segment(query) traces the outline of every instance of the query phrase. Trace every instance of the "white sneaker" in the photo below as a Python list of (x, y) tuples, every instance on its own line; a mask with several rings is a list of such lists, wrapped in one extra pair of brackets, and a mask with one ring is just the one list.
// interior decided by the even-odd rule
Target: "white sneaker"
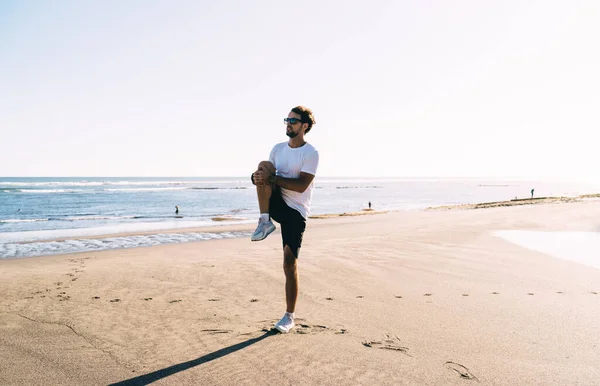
[(274, 225), (270, 219), (266, 221), (261, 221), (260, 219), (258, 225), (251, 238), (252, 241), (259, 241), (264, 239), (277, 228)]
[(286, 312), (281, 320), (273, 327), (282, 333), (287, 333), (295, 326), (294, 319), (294, 314), (292, 314), (288, 312)]

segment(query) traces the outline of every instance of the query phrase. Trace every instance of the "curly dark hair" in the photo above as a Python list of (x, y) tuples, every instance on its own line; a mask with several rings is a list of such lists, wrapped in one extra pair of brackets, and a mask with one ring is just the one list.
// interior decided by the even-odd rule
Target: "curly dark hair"
[(305, 133), (307, 133), (311, 130), (312, 126), (316, 124), (316, 120), (315, 119), (312, 111), (308, 108), (304, 106), (296, 106), (298, 107), (294, 107), (291, 111), (294, 113), (299, 114), (301, 118), (300, 118), (302, 123), (306, 123), (308, 124), (308, 128), (306, 129)]

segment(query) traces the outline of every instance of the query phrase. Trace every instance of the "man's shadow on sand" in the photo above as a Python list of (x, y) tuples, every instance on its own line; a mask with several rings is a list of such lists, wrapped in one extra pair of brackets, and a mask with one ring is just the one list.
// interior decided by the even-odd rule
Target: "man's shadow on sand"
[(110, 386), (141, 386), (150, 384), (161, 379), (202, 364), (209, 362), (240, 350), (260, 341), (268, 337), (279, 333), (278, 331), (273, 329), (266, 332), (262, 335), (252, 339), (232, 345), (190, 361), (184, 362), (150, 373), (116, 383), (110, 384)]

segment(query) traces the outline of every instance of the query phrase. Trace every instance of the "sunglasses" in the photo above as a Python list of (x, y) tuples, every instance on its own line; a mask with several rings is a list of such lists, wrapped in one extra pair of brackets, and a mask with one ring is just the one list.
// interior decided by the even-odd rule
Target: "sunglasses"
[(302, 122), (302, 120), (297, 118), (284, 118), (284, 123), (288, 123), (293, 125), (294, 124), (298, 122)]

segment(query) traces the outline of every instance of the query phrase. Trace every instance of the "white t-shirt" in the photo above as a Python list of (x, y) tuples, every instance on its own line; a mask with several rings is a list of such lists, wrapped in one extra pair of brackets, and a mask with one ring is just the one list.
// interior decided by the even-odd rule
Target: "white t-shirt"
[[(298, 178), (301, 172), (316, 175), (319, 159), (319, 153), (313, 146), (306, 142), (302, 147), (295, 148), (291, 148), (286, 141), (275, 145), (270, 154), (269, 161), (275, 166), (277, 175), (286, 178)], [(302, 193), (283, 188), (281, 186), (281, 194), (284, 201), (288, 206), (297, 210), (306, 220), (310, 213), (310, 207), (314, 185), (314, 179), (307, 189)]]

